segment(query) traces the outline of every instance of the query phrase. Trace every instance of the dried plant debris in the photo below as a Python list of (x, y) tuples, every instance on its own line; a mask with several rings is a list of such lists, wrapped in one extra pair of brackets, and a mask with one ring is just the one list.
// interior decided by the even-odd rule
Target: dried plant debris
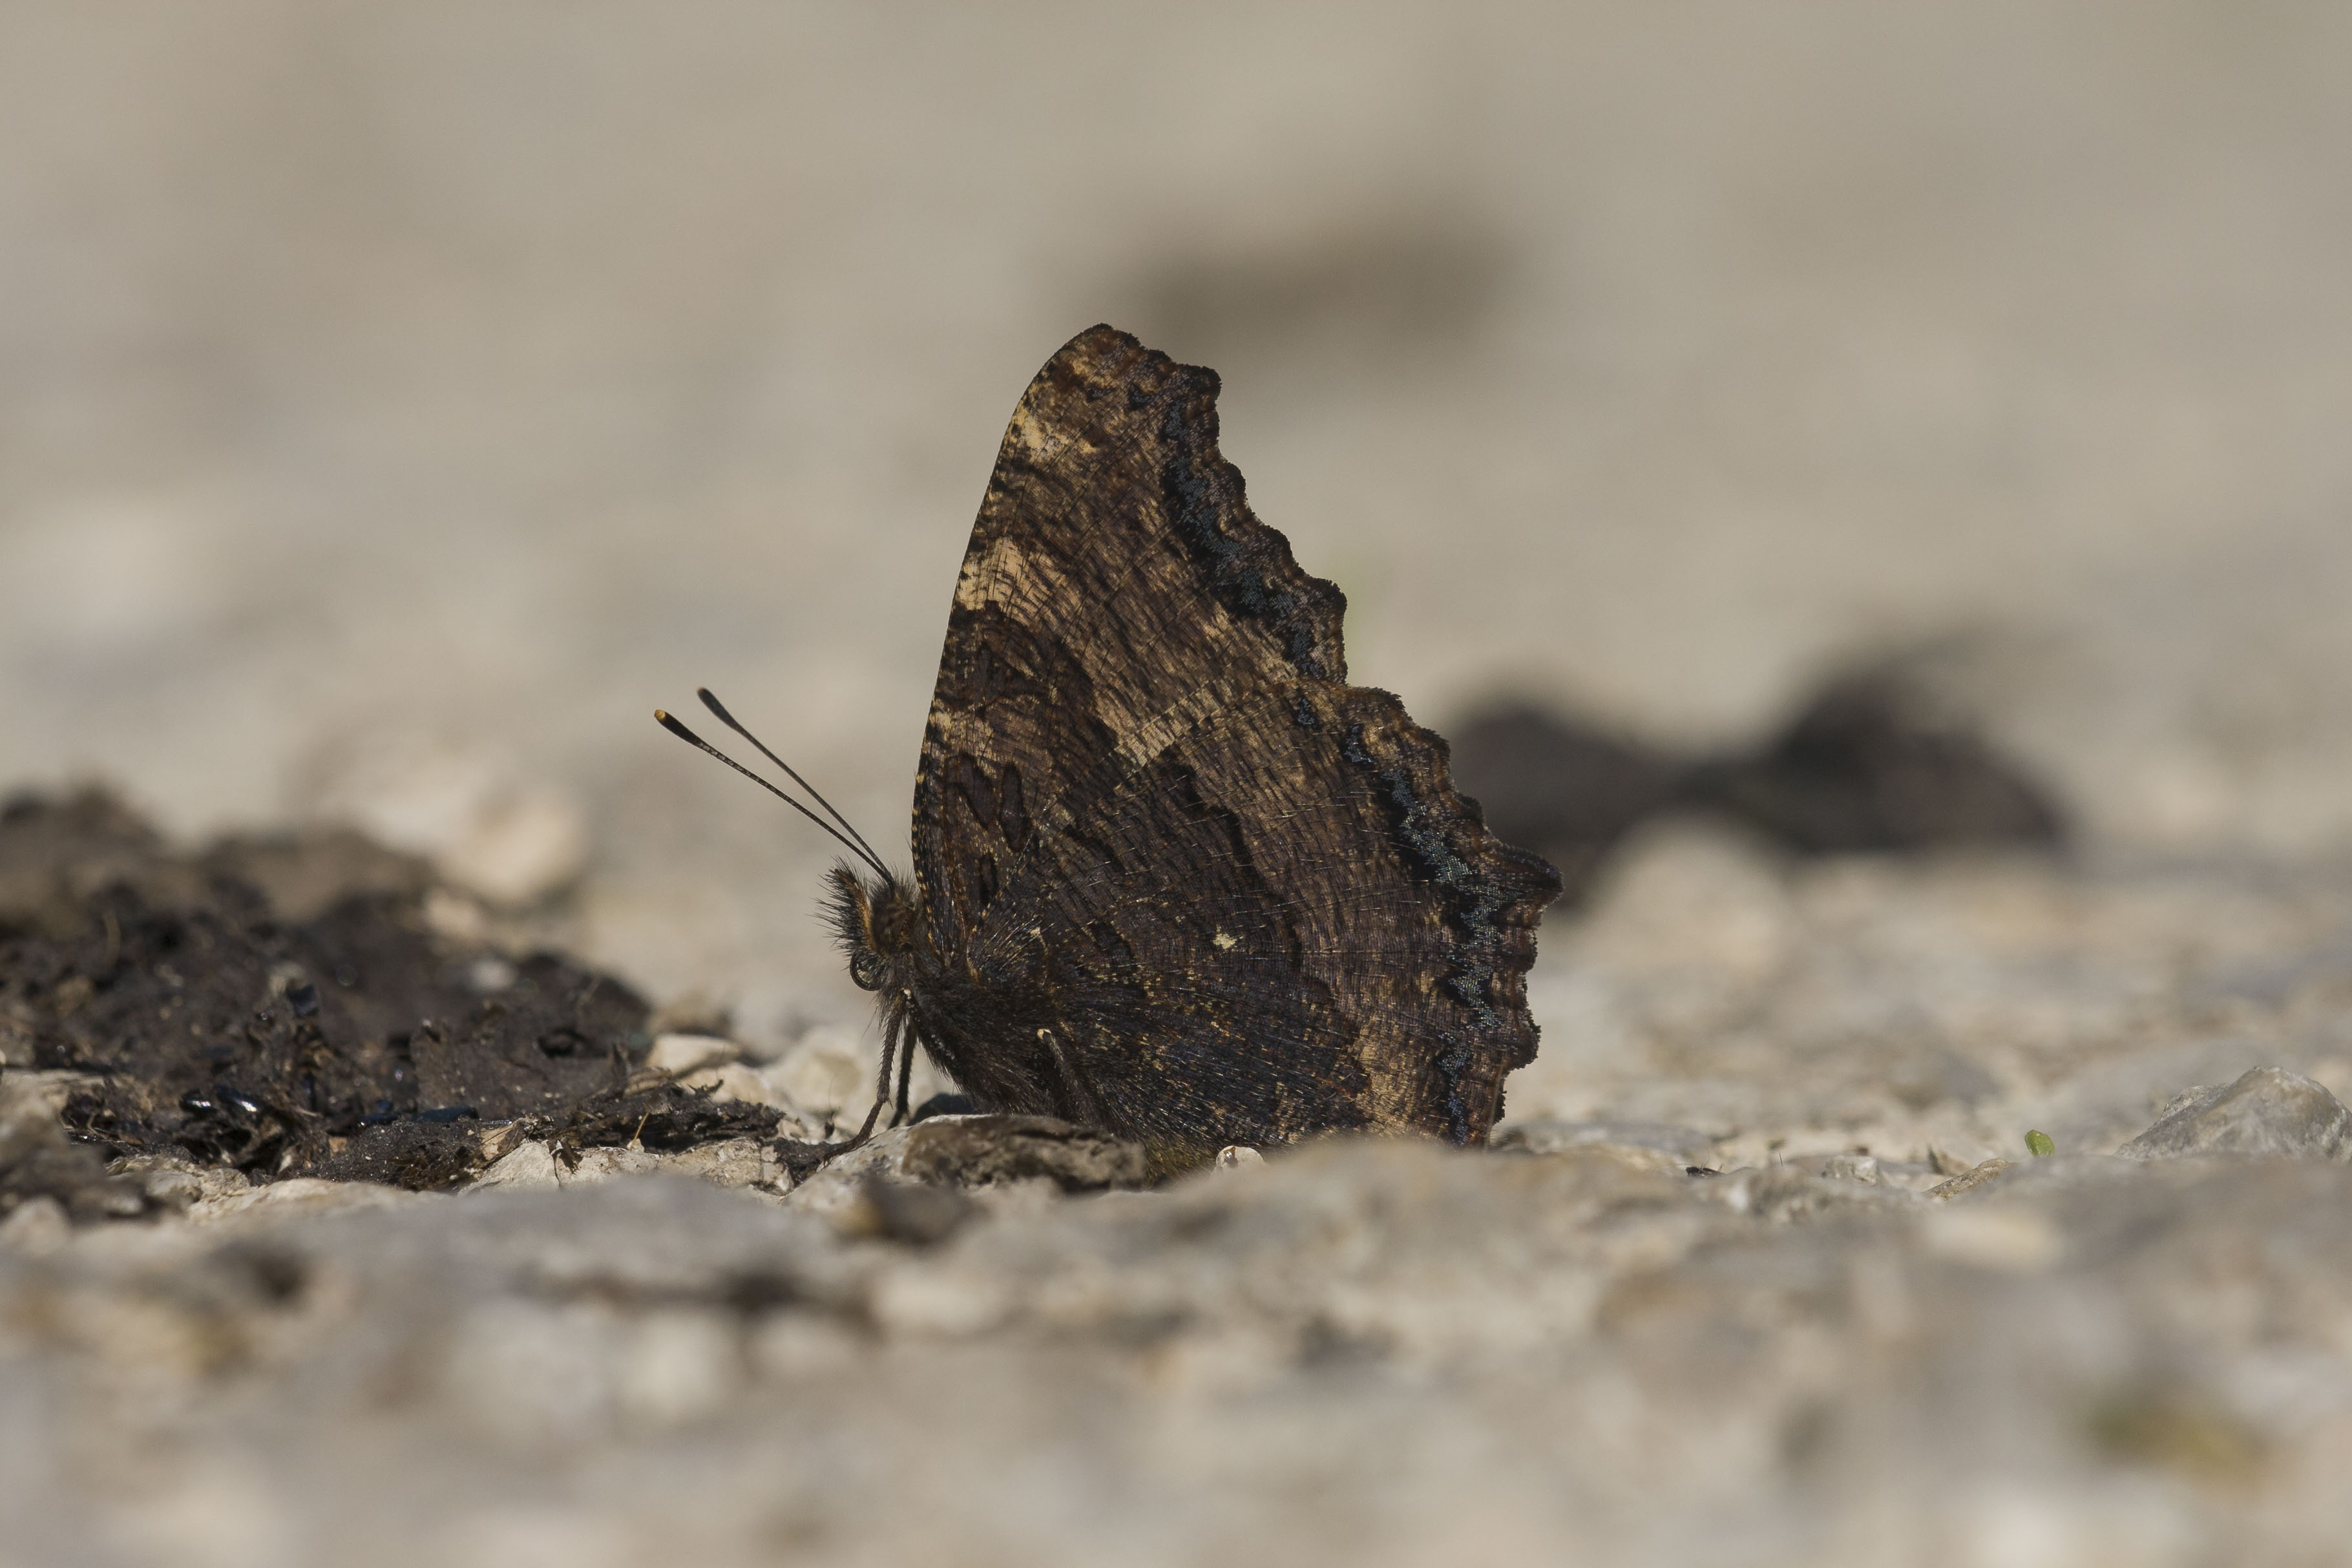
[[(110, 1157), (170, 1152), (257, 1176), (327, 1176), (432, 1189), (464, 1180), (486, 1165), (484, 1130), (518, 1120), (562, 1153), (634, 1141), (654, 1149), (773, 1132), (775, 1109), (713, 1098), (640, 1072), (650, 1043), (647, 1005), (623, 984), (550, 953), (514, 957), (438, 932), (427, 916), (430, 877), (398, 857), (341, 838), (231, 844), (197, 856), (174, 855), (121, 807), (94, 792), (60, 801), (19, 799), (0, 814), (0, 1050), (12, 1077), (30, 1069), (62, 1087), (58, 1110), (70, 1137)], [(256, 883), (291, 891), (292, 915)]]
[(1729, 818), (1798, 852), (1908, 852), (1984, 845), (2055, 846), (2064, 836), (2064, 817), (2046, 791), (1964, 721), (1939, 711), (1896, 661), (1864, 667), (1829, 681), (1778, 735), (1753, 752), (1682, 758), (1591, 720), (1519, 703), (1496, 706), (1459, 729), (1454, 768), (1500, 835), (1538, 848), (1560, 870), (1570, 897), (1586, 891), (1607, 852), (1639, 822), (1670, 810), (1703, 810)]

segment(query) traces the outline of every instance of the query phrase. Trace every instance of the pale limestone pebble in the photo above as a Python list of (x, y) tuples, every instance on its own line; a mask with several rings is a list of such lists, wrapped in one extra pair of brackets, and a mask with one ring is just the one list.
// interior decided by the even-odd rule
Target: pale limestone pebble
[(788, 1134), (797, 1130), (814, 1135), (821, 1133), (827, 1113), (841, 1108), (834, 1103), (816, 1110), (795, 1100), (776, 1073), (745, 1061), (743, 1048), (732, 1040), (706, 1034), (666, 1033), (656, 1037), (642, 1071), (677, 1082), (688, 1089), (710, 1092), (714, 1100), (763, 1105), (786, 1113), (793, 1124), (779, 1129)]
[(437, 884), (426, 890), (422, 901), (422, 912), (426, 926), (434, 935), (457, 946), (477, 946), (489, 940), (493, 926), (493, 916), (478, 899), (461, 890)]
[(860, 1147), (833, 1157), (792, 1188), (783, 1199), (787, 1207), (796, 1210), (836, 1218), (847, 1216), (857, 1206), (864, 1183), (870, 1177), (909, 1181), (905, 1162), (914, 1128), (910, 1126), (882, 1131)]
[(638, 1146), (601, 1146), (581, 1150), (577, 1158), (559, 1174), (562, 1185), (592, 1185), (626, 1176), (651, 1176), (662, 1168), (656, 1155)]
[(2326, 1086), (2307, 1077), (2273, 1066), (2250, 1070), (2227, 1085), (2192, 1088), (2175, 1099), (2146, 1131), (2124, 1144), (2116, 1153), (2137, 1159), (2213, 1154), (2352, 1161), (2352, 1114)]
[(655, 1036), (643, 1065), (648, 1070), (681, 1079), (698, 1071), (740, 1061), (740, 1048), (728, 1039), (706, 1034), (674, 1032)]
[(741, 1138), (702, 1145), (682, 1151), (649, 1151), (637, 1145), (602, 1146), (582, 1150), (570, 1164), (542, 1143), (526, 1142), (509, 1153), (474, 1183), (469, 1190), (507, 1186), (556, 1187), (598, 1184), (625, 1177), (667, 1175), (688, 1176), (722, 1187), (751, 1188), (780, 1186), (785, 1174), (770, 1144), (761, 1139)]
[(503, 1189), (554, 1189), (562, 1183), (557, 1161), (546, 1142), (526, 1139), (503, 1154), (467, 1186), (467, 1190)]
[(58, 1070), (31, 1070), (17, 1068), (0, 1072), (0, 1127), (22, 1116), (55, 1118), (69, 1097), (78, 1090), (100, 1086), (104, 1079), (89, 1073)]
[(822, 1118), (835, 1116), (871, 1093), (874, 1082), (857, 1038), (845, 1030), (823, 1028), (808, 1031), (762, 1074), (793, 1103)]
[(0, 1249), (32, 1256), (45, 1255), (65, 1246), (72, 1238), (73, 1227), (63, 1207), (53, 1197), (38, 1196), (22, 1201), (0, 1221)]
[(689, 1176), (722, 1187), (740, 1188), (779, 1186), (786, 1176), (771, 1141), (747, 1137), (705, 1144), (685, 1150), (657, 1154), (656, 1169), (663, 1173)]
[[(740, 1097), (794, 1112), (809, 1125), (809, 1141), (854, 1130), (874, 1101), (879, 1068), (879, 1041), (872, 1035), (833, 1025), (811, 1027), (772, 1058), (753, 1066), (764, 1087), (755, 1087), (737, 1078)], [(912, 1110), (950, 1087), (925, 1053), (918, 1051), (908, 1081), (908, 1103)]]
[(2008, 1163), (1991, 1145), (1959, 1139), (1948, 1138), (1928, 1143), (1925, 1150), (1926, 1160), (1936, 1175), (1947, 1180), (1961, 1177), (1991, 1162)]
[(355, 825), (383, 844), (426, 857), (449, 882), (494, 904), (516, 907), (536, 904), (576, 881), (587, 864), (590, 843), (586, 811), (570, 789), (549, 779), (531, 777), (488, 753), (412, 734), (387, 733), (319, 749), (310, 767), (307, 809), (317, 818)]
[(185, 1208), (196, 1203), (235, 1196), (251, 1190), (253, 1184), (247, 1174), (233, 1167), (197, 1162), (177, 1154), (152, 1153), (120, 1157), (108, 1166), (109, 1173), (136, 1178), (149, 1202), (167, 1211)]
[(768, 1138), (729, 1138), (683, 1150), (647, 1150), (639, 1144), (582, 1151), (571, 1165), (540, 1140), (519, 1140), (523, 1124), (509, 1122), (482, 1132), (482, 1155), (490, 1166), (468, 1186), (468, 1190), (521, 1185), (525, 1187), (567, 1187), (573, 1183), (598, 1183), (621, 1176), (652, 1176), (667, 1171), (675, 1176), (693, 1176), (720, 1187), (781, 1187), (786, 1173)]
[(1880, 1184), (1880, 1163), (1874, 1155), (1842, 1152), (1829, 1156), (1823, 1163), (1819, 1174), (1825, 1179), (1855, 1181), (1865, 1185), (1875, 1186)]
[(414, 1192), (381, 1184), (294, 1177), (193, 1203), (184, 1213), (189, 1223), (201, 1226), (404, 1207), (434, 1201), (439, 1195)]
[(688, 1088), (711, 1091), (715, 1101), (738, 1102), (769, 1107), (785, 1113), (786, 1124), (779, 1130), (789, 1134), (797, 1129), (811, 1138), (821, 1134), (826, 1120), (811, 1113), (767, 1073), (746, 1062), (731, 1061), (697, 1071), (679, 1081)]

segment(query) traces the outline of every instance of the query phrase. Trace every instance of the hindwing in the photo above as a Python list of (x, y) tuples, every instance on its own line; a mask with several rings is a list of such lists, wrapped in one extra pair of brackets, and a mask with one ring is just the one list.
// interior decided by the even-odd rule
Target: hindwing
[(1264, 1144), (1336, 1126), (1410, 1128), (1478, 1142), (1497, 1113), (1502, 1077), (1536, 1049), (1523, 993), (1537, 918), (1559, 884), (1547, 863), (1500, 843), (1450, 782), (1444, 740), (1412, 724), (1391, 695), (1346, 685), (1339, 591), (1297, 568), (1286, 539), (1249, 511), (1240, 475), (1217, 452), (1216, 379), (1100, 326), (1073, 340), (1038, 373), (1011, 420), (961, 573), (918, 775), (913, 832), (918, 895), (945, 986), (921, 1019), (935, 1055), (986, 1103), (1100, 1120), (1183, 1164), (1227, 1143)]

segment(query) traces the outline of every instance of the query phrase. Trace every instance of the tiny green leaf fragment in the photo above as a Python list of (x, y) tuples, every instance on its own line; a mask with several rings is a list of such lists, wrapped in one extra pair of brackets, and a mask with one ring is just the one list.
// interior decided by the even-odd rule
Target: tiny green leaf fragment
[(2055, 1154), (2055, 1142), (2047, 1133), (2038, 1130), (2029, 1130), (2024, 1136), (2024, 1144), (2029, 1154), (2037, 1158)]

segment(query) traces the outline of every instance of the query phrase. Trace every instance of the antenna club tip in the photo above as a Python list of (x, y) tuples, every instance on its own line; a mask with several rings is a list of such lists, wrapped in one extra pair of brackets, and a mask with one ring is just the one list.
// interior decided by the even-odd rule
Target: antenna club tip
[(657, 707), (654, 710), (654, 716), (657, 722), (667, 722), (670, 716), (664, 709)]

